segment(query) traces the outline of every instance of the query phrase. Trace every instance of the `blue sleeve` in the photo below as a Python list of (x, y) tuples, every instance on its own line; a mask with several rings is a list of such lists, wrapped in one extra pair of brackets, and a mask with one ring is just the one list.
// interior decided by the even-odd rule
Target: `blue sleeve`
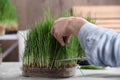
[(113, 30), (99, 27), (91, 23), (87, 23), (83, 25), (80, 30), (78, 36), (78, 38), (80, 42), (83, 49), (85, 50), (86, 56), (90, 64), (93, 64), (99, 66), (107, 66), (116, 67), (120, 67), (120, 33), (118, 33)]

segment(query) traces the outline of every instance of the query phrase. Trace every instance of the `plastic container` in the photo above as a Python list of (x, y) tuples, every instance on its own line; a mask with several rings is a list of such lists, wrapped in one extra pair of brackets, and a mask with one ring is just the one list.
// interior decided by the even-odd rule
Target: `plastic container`
[(25, 41), (27, 38), (27, 34), (28, 30), (23, 30), (25, 31), (18, 31), (17, 36), (18, 34), (18, 42), (19, 46), (18, 44), (19, 48), (19, 60), (21, 63), (22, 59), (23, 55), (24, 55), (25, 45)]
[(28, 77), (43, 77), (56, 78), (66, 78), (74, 76), (76, 67), (70, 68), (63, 68), (59, 69), (51, 68), (53, 69), (41, 68), (27, 68), (23, 67), (23, 76)]
[(5, 26), (0, 24), (0, 36), (5, 34)]

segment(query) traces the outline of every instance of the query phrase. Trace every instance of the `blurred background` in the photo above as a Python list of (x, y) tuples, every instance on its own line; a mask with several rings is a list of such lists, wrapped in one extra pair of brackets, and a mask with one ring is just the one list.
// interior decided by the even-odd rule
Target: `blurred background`
[[(43, 17), (43, 13), (49, 8), (52, 14), (53, 15), (58, 14), (58, 15), (62, 13), (63, 11), (67, 11), (72, 12), (72, 8), (75, 6), (92, 5), (98, 5), (102, 6), (107, 5), (105, 6), (110, 5), (120, 5), (120, 0), (10, 0), (12, 4), (13, 5), (14, 5), (16, 9), (16, 13), (17, 17), (18, 27), (17, 31), (22, 30), (24, 30), (32, 27), (33, 24), (39, 19)], [(10, 48), (12, 44), (14, 44), (14, 48), (10, 49), (8, 54), (4, 57), (3, 61), (19, 61), (19, 53), (18, 44), (18, 40), (8, 40), (6, 39), (2, 40), (1, 38), (0, 43), (0, 45), (2, 49), (2, 53), (5, 54), (4, 52), (8, 53), (6, 51)]]

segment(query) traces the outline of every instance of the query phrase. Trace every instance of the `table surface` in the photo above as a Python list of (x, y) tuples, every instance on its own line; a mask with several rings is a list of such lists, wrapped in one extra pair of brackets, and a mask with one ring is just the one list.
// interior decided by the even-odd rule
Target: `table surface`
[(0, 36), (0, 40), (17, 40), (17, 34), (7, 34), (9, 35), (4, 35)]
[(0, 65), (0, 80), (120, 80), (120, 68), (107, 68), (104, 70), (80, 70), (76, 68), (76, 72), (75, 76), (68, 78), (61, 78), (63, 79), (57, 78), (58, 79), (52, 78), (47, 78), (35, 77), (37, 78), (33, 77), (35, 78), (31, 77), (24, 77), (23, 78), (21, 69), (22, 67), (22, 63), (18, 62), (11, 62), (7, 63), (9, 62), (5, 62), (1, 64)]

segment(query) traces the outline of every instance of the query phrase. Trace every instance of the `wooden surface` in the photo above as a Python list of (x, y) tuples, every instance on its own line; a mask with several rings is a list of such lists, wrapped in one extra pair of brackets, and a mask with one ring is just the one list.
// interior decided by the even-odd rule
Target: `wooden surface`
[(100, 26), (116, 30), (118, 32), (120, 32), (120, 6), (77, 6), (73, 7), (73, 15), (76, 16), (80, 16), (85, 17), (89, 16), (94, 19), (95, 19), (95, 23), (99, 26)]
[[(52, 15), (57, 14), (59, 15), (60, 14), (64, 11), (71, 11), (72, 7), (75, 6), (91, 5), (102, 5), (100, 6), (105, 5), (120, 5), (120, 0), (33, 0), (35, 1), (31, 0), (11, 0), (15, 5), (16, 6), (18, 19), (19, 25), (20, 26), (19, 29), (22, 30), (26, 29), (27, 28), (31, 28), (32, 26), (35, 22), (36, 21), (40, 18), (43, 17), (43, 13), (49, 8), (51, 11)], [(102, 11), (101, 9), (100, 11)]]

